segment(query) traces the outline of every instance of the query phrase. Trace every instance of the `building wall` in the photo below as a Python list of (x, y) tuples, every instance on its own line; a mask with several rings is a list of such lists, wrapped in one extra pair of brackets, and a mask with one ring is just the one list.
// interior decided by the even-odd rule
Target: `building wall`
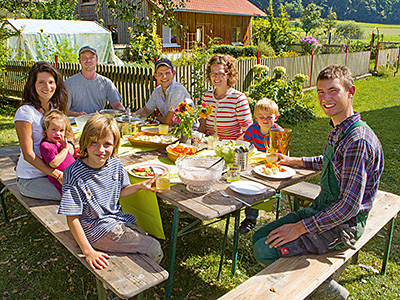
[[(241, 27), (241, 43), (245, 46), (251, 44), (251, 29), (252, 21), (251, 17), (247, 16), (224, 15), (220, 14), (193, 13), (191, 12), (177, 12), (176, 15), (177, 20), (183, 25), (187, 26), (186, 41), (178, 37), (178, 43), (183, 51), (191, 48), (192, 41), (196, 39), (196, 30), (197, 26), (202, 26), (204, 29), (205, 43), (207, 44), (211, 38), (221, 38), (223, 44), (232, 44), (232, 27)], [(158, 26), (158, 34), (162, 37), (162, 27), (160, 23)], [(175, 48), (172, 50), (178, 50), (179, 48)], [(169, 49), (163, 49), (167, 51)]]

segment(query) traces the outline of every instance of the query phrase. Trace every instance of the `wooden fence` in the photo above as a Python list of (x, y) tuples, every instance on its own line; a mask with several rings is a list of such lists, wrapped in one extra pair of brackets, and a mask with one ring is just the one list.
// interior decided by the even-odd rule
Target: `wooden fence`
[[(277, 66), (283, 66), (287, 69), (288, 78), (292, 79), (296, 74), (300, 73), (310, 76), (310, 81), (304, 84), (304, 87), (314, 85), (318, 72), (326, 66), (333, 63), (343, 65), (347, 65), (351, 70), (354, 76), (362, 75), (369, 72), (369, 65), (370, 51), (365, 52), (332, 54), (279, 58), (260, 59), (260, 64), (267, 65), (271, 72)], [(149, 98), (156, 85), (153, 75), (153, 68), (111, 66), (107, 65), (98, 65), (97, 70), (98, 73), (111, 79), (119, 90), (123, 98), (123, 103), (125, 106), (135, 98), (133, 105), (136, 108), (143, 107)], [(4, 75), (5, 91), (6, 95), (21, 97), (29, 70), (34, 62), (10, 61), (6, 66), (7, 71)], [(238, 62), (239, 79), (235, 86), (235, 88), (243, 92), (248, 90), (249, 86), (253, 83), (253, 76), (252, 67), (257, 64), (257, 60), (244, 60)], [(191, 78), (192, 66), (176, 67), (176, 79), (179, 83), (184, 77), (186, 80), (186, 86), (190, 94), (193, 94), (194, 87), (190, 86)], [(79, 72), (81, 66), (77, 63), (59, 63), (59, 70), (65, 79)], [(384, 59), (385, 55), (381, 55), (380, 59)], [(205, 84), (207, 88), (211, 88), (209, 84)]]

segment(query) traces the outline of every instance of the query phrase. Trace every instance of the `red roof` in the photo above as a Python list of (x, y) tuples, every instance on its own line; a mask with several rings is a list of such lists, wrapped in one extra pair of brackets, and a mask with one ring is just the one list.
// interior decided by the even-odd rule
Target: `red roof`
[[(267, 16), (264, 12), (248, 1), (246, 0), (186, 0), (185, 3), (186, 7), (177, 9), (177, 11), (186, 11), (207, 13), (218, 14), (238, 15), (255, 16)], [(172, 0), (177, 5), (181, 0)]]

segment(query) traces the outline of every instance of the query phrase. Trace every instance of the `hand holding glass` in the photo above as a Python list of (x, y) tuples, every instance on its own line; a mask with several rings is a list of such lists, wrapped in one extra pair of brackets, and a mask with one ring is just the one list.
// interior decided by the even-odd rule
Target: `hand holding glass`
[(156, 188), (158, 192), (165, 192), (169, 190), (170, 190), (170, 173), (168, 172), (165, 173), (157, 176), (156, 181)]

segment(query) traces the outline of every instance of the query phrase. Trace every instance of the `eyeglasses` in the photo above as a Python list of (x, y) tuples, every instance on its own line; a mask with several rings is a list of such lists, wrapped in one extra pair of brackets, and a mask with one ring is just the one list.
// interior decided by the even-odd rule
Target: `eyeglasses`
[(210, 77), (223, 77), (229, 74), (230, 73), (217, 73), (211, 72), (210, 75)]

